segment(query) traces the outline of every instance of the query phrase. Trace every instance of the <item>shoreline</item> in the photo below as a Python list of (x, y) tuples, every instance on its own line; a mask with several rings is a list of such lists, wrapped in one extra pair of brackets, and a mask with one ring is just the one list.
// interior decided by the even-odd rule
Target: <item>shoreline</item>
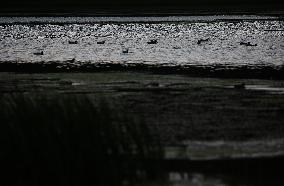
[(32, 73), (42, 73), (65, 72), (69, 73), (76, 72), (116, 72), (136, 72), (160, 74), (172, 74), (187, 75), (193, 77), (205, 77), (222, 78), (226, 79), (228, 78), (251, 79), (273, 79), (284, 80), (284, 66), (246, 65), (219, 65), (172, 65), (174, 66), (159, 64), (135, 63), (113, 63), (109, 62), (103, 63), (96, 62), (92, 63), (87, 62), (73, 63), (67, 61), (65, 62), (0, 62), (0, 72), (9, 72)]

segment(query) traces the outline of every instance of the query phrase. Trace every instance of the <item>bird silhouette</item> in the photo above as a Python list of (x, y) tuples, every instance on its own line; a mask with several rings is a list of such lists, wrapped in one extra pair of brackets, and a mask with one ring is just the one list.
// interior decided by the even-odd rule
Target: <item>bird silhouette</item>
[(146, 43), (148, 44), (157, 44), (158, 43), (157, 39), (151, 39), (151, 40)]

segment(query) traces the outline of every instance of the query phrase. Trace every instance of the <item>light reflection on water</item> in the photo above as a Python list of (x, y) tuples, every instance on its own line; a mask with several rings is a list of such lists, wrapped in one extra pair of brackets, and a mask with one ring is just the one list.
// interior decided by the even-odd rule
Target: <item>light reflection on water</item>
[(213, 178), (207, 177), (202, 174), (197, 173), (193, 174), (189, 174), (185, 172), (185, 173), (172, 172), (170, 173), (169, 174), (169, 181), (170, 181), (172, 186), (205, 186), (209, 185), (214, 186), (225, 186), (228, 184), (225, 184), (222, 180), (217, 178)]
[(267, 16), (245, 15), (216, 15), (204, 16), (198, 15), (200, 16), (164, 16), (160, 17), (158, 16), (150, 17), (152, 16), (142, 17), (127, 17), (125, 16), (121, 17), (117, 16), (113, 17), (112, 16), (102, 17), (104, 16), (96, 17), (90, 17), (86, 16), (82, 17), (59, 17), (61, 16), (55, 17), (22, 17), (19, 19), (15, 19), (15, 17), (0, 17), (0, 23), (7, 23), (11, 24), (16, 23), (27, 23), (31, 22), (38, 23), (88, 23), (113, 22), (117, 23), (136, 22), (167, 22), (178, 21), (193, 22), (197, 21), (202, 22), (202, 21), (209, 22), (209, 21), (234, 20), (238, 21), (239, 20), (274, 20), (278, 17), (271, 16)]
[[(138, 184), (137, 186), (230, 186), (234, 184), (232, 184), (227, 183), (221, 178), (225, 176), (208, 176), (201, 173), (178, 172), (177, 172), (169, 172), (166, 177), (168, 181), (154, 182), (142, 184)], [(246, 185), (239, 184), (235, 184), (233, 185), (236, 186), (244, 186)]]
[[(0, 56), (2, 62), (9, 61), (32, 62), (49, 62), (51, 61), (72, 63), (78, 65), (82, 62), (87, 62), (96, 63), (100, 62), (107, 63), (120, 63), (124, 64), (133, 63), (176, 65), (208, 65), (225, 64), (229, 66), (255, 65), (264, 66), (282, 66), (284, 55), (283, 37), (284, 23), (280, 20), (260, 20), (254, 17), (252, 21), (245, 21), (187, 22), (157, 22), (153, 24), (143, 22), (113, 23), (99, 23), (93, 22), (83, 23), (77, 22), (68, 23), (73, 19), (69, 18), (56, 19), (61, 20), (61, 24), (44, 24), (44, 19), (39, 23), (27, 24), (34, 18), (25, 18), (24, 24), (5, 25), (5, 21), (0, 27)], [(157, 39), (157, 44), (150, 45), (146, 43), (152, 39)], [(240, 45), (241, 42), (249, 42), (255, 46), (248, 46)], [(43, 50), (43, 55), (35, 55), (33, 54)], [(13, 18), (15, 22), (22, 20), (21, 18)], [(98, 44), (97, 41), (105, 41), (105, 44)], [(70, 41), (76, 41), (76, 44), (70, 44)], [(199, 40), (204, 40), (204, 42), (199, 43)], [(127, 49), (128, 53), (122, 52)]]

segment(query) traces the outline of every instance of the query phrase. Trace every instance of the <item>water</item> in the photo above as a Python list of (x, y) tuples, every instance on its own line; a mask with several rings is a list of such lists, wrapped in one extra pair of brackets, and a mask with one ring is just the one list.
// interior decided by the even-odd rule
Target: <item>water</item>
[[(271, 17), (243, 16), (199, 16), (194, 17), (138, 18), (107, 18), (103, 17), (97, 18), (50, 18), (18, 17), (14, 18), (4, 17), (0, 18), (0, 62), (28, 62), (32, 63), (41, 62), (56, 62), (75, 65), (79, 66), (84, 63), (98, 64), (98, 63), (131, 65), (140, 64), (172, 66), (180, 65), (195, 66), (207, 66), (224, 65), (228, 68), (233, 68), (243, 66), (250, 66), (253, 68), (258, 68), (264, 66), (270, 66), (274, 68), (279, 68), (283, 65), (284, 51), (284, 21)], [(253, 45), (255, 44), (258, 46), (248, 46), (240, 45), (241, 42), (249, 42)], [(157, 39), (157, 44), (146, 44), (150, 39)], [(34, 54), (43, 51), (43, 55), (36, 55)], [(198, 41), (204, 39), (209, 41), (202, 41), (198, 45)], [(75, 40), (78, 44), (69, 44)], [(105, 44), (97, 44), (101, 41), (105, 41)], [(128, 50), (127, 54), (122, 51)]]
[[(137, 186), (227, 186), (231, 185), (225, 181), (224, 180), (221, 175), (205, 175), (201, 173), (180, 172), (179, 172), (169, 172), (166, 176), (166, 177), (168, 181), (166, 183), (165, 181), (163, 182), (150, 183), (134, 185)], [(237, 186), (241, 186), (241, 183), (240, 185)]]
[(15, 17), (1, 17), (0, 22), (2, 24), (10, 24), (23, 23), (21, 24), (30, 23), (60, 23), (67, 24), (74, 23), (72, 24), (79, 23), (99, 23), (103, 22), (122, 23), (131, 22), (129, 23), (138, 22), (149, 22), (153, 23), (166, 22), (201, 22), (220, 21), (233, 20), (237, 21), (242, 20), (274, 20), (279, 18), (276, 16), (267, 16), (245, 15), (213, 15), (209, 16), (163, 16), (161, 17), (157, 16), (153, 17), (149, 16), (145, 17), (138, 16), (130, 17), (125, 16), (121, 17), (117, 16), (113, 17), (112, 16), (104, 17), (103, 16), (97, 17), (90, 17), (86, 16), (82, 17), (74, 17), (76, 16), (70, 17), (59, 17), (61, 16), (53, 17), (19, 17), (15, 19)]

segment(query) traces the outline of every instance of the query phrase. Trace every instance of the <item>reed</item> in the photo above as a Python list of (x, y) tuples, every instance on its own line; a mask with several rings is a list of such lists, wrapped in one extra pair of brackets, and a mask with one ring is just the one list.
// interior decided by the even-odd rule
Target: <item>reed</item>
[(27, 185), (31, 186), (70, 185), (105, 185), (103, 186), (122, 185), (128, 183), (135, 183), (137, 180), (145, 178), (149, 174), (153, 174), (155, 167), (148, 162), (161, 156), (161, 151), (159, 145), (154, 140), (149, 130), (143, 120), (128, 115), (122, 110), (117, 107), (112, 106), (106, 99), (97, 99), (100, 101), (91, 101), (90, 97), (83, 95), (56, 96), (44, 95), (11, 94), (0, 97), (0, 143), (1, 147), (0, 156), (1, 166), (3, 179), (0, 180), (0, 185)]

